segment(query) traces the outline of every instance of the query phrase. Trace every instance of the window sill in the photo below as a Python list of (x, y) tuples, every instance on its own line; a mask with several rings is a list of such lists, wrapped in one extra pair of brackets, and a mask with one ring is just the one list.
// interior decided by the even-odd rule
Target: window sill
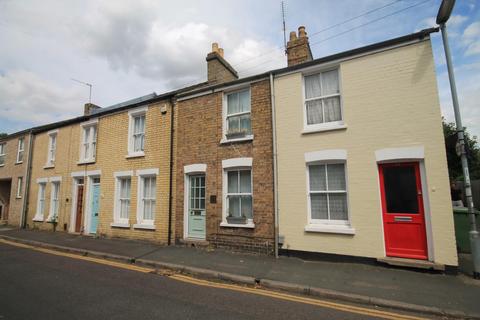
[(42, 222), (45, 220), (43, 218), (39, 218), (35, 217), (31, 220), (35, 222)]
[(125, 158), (130, 159), (128, 158), (133, 158), (144, 157), (145, 155), (145, 153), (143, 152), (137, 152), (135, 153), (131, 153), (125, 156)]
[(349, 226), (345, 225), (331, 225), (319, 224), (317, 225), (313, 224), (309, 224), (305, 226), (305, 231), (308, 232), (330, 233), (341, 234), (354, 235), (355, 233), (355, 229)]
[(309, 128), (305, 126), (302, 132), (302, 136), (304, 134), (309, 134), (313, 133), (330, 131), (347, 129), (347, 125), (345, 124), (335, 124), (331, 125), (325, 125), (314, 127)]
[(95, 160), (80, 160), (82, 161), (78, 161), (77, 164), (78, 165), (91, 164), (95, 163)]
[(112, 227), (119, 228), (126, 228), (130, 229), (130, 224), (126, 223), (113, 222), (109, 225)]
[(150, 230), (154, 230), (156, 229), (154, 225), (138, 224), (134, 224), (133, 227), (135, 229), (141, 229)]
[(254, 135), (247, 135), (247, 136), (239, 138), (228, 139), (225, 137), (222, 138), (220, 142), (220, 144), (226, 144), (238, 142), (249, 141), (253, 141), (254, 137)]
[(253, 222), (249, 222), (246, 224), (230, 224), (227, 222), (221, 222), (220, 225), (222, 227), (240, 228), (248, 228), (252, 229), (256, 226), (255, 225)]
[(56, 165), (48, 164), (44, 166), (43, 169), (48, 169), (56, 167), (54, 166)]
[(20, 196), (16, 196), (16, 199), (22, 199), (22, 197)]
[(22, 161), (17, 162), (19, 161), (15, 162), (15, 165), (21, 164), (24, 162)]
[(0, 164), (0, 168), (1, 167), (5, 166), (5, 164)]

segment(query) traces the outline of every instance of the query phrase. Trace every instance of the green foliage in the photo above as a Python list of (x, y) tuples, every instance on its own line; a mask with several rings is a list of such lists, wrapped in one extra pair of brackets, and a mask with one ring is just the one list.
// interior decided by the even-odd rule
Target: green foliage
[[(460, 157), (456, 154), (456, 146), (457, 140), (456, 127), (453, 122), (449, 123), (442, 119), (445, 142), (449, 174), (451, 180), (463, 180), (463, 175)], [(471, 138), (465, 127), (464, 130), (465, 143), (470, 174), (470, 179), (480, 179), (480, 148), (477, 141)]]
[(0, 132), (0, 139), (7, 137), (8, 135), (9, 134)]

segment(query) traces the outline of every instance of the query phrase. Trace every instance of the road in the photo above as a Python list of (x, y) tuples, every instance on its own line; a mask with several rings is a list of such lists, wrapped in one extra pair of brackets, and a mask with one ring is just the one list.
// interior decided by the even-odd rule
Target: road
[[(371, 316), (377, 309), (362, 308), (349, 310), (347, 304), (343, 310), (341, 304), (334, 304), (335, 308), (309, 304), (295, 297), (287, 299), (276, 297), (276, 292), (268, 292), (265, 296), (242, 291), (242, 286), (237, 290), (206, 285), (208, 282), (185, 277), (171, 277), (150, 273), (148, 269), (131, 269), (103, 263), (85, 260), (86, 258), (38, 251), (0, 242), (0, 319), (171, 319), (266, 319), (270, 320), (283, 319), (379, 319)], [(394, 319), (403, 316), (397, 312), (384, 314), (384, 318)]]

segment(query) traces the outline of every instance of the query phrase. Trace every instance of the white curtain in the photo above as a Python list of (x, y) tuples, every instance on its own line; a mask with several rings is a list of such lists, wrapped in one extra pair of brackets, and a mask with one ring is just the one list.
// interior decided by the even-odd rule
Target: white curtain
[(331, 97), (333, 98), (328, 98), (323, 100), (324, 106), (325, 122), (338, 121), (342, 120), (341, 119), (340, 98), (338, 97)]
[(322, 191), (326, 190), (326, 180), (325, 169), (325, 165), (312, 165), (308, 167), (310, 168), (309, 169), (310, 191)]
[(328, 190), (331, 191), (342, 191), (346, 190), (345, 181), (345, 175), (344, 164), (340, 163), (338, 164), (328, 164), (327, 166), (328, 178)]
[(314, 100), (312, 101), (308, 101), (306, 102), (307, 114), (307, 124), (312, 124), (323, 123), (322, 100)]
[(246, 170), (242, 171), (240, 171), (240, 193), (251, 193), (251, 172)]
[(240, 112), (239, 96), (238, 93), (232, 93), (227, 96), (227, 114), (232, 114)]
[(312, 194), (310, 195), (311, 203), (311, 211), (312, 219), (328, 219), (327, 199), (327, 195), (325, 194)]
[(321, 78), (322, 96), (339, 93), (339, 91), (338, 70), (331, 70), (333, 71), (324, 72), (321, 74)]
[(332, 220), (347, 220), (348, 218), (347, 212), (348, 212), (347, 206), (346, 195), (345, 193), (341, 194), (328, 194), (329, 198), (330, 218)]
[(251, 108), (250, 103), (250, 90), (244, 90), (246, 91), (239, 92), (239, 111), (241, 112), (245, 112), (250, 111)]
[(305, 79), (305, 83), (306, 99), (308, 99), (317, 97), (321, 96), (321, 91), (320, 76), (321, 75), (317, 74), (316, 75), (306, 76)]

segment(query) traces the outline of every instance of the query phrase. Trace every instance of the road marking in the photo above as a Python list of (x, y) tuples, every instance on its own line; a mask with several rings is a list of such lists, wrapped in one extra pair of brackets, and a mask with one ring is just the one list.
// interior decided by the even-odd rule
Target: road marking
[[(386, 319), (424, 320), (425, 318), (378, 310), (331, 302), (329, 301), (299, 296), (257, 288), (243, 287), (238, 285), (221, 283), (203, 280), (188, 276), (179, 274), (168, 275), (168, 277), (175, 280), (200, 286), (224, 289), (269, 297), (277, 299), (318, 306), (350, 313), (360, 314), (375, 317)], [(32, 250), (48, 254), (97, 263), (123, 269), (145, 273), (158, 272), (156, 269), (144, 267), (118, 262), (63, 252), (55, 250), (47, 249), (10, 241), (4, 239), (0, 239), (0, 243)]]

